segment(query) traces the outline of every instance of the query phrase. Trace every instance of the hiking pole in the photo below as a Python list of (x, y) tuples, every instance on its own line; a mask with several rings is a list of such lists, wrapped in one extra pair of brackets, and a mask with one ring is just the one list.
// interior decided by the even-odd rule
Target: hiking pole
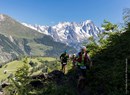
[(128, 94), (127, 87), (128, 89), (128, 85), (127, 81), (128, 83), (127, 77), (127, 73), (128, 63), (128, 59), (126, 57), (126, 66), (125, 70), (126, 68), (125, 72), (125, 76), (126, 80), (125, 83), (126, 81), (125, 86), (126, 92), (125, 90), (126, 94), (127, 95)]

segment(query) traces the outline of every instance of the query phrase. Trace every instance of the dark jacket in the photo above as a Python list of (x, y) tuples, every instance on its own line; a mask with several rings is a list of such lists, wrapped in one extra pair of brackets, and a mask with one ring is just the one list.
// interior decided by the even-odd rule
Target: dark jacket
[(60, 58), (62, 63), (64, 63), (65, 62), (66, 64), (69, 57), (68, 54), (64, 53), (62, 54), (61, 54)]

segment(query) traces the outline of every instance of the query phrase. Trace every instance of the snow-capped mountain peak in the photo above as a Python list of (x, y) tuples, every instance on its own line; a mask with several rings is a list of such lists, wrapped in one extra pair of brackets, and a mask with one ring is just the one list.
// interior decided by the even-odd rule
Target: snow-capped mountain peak
[(3, 14), (0, 14), (0, 21), (4, 21), (5, 19), (5, 18)]
[(24, 25), (38, 31), (39, 32), (43, 33), (47, 35), (49, 35), (55, 40), (59, 42), (66, 43), (68, 45), (72, 45), (81, 44), (83, 42), (87, 41), (90, 36), (94, 36), (92, 37), (97, 38), (98, 34), (103, 31), (101, 30), (103, 29), (100, 29), (94, 25), (94, 24), (91, 20), (87, 20), (85, 21), (80, 23), (72, 22), (61, 22), (56, 25), (52, 26), (46, 26), (34, 25), (30, 25), (23, 23), (23, 25)]
[(88, 23), (92, 24), (94, 23), (90, 20), (85, 20), (87, 21), (83, 21), (82, 24), (90, 24)]

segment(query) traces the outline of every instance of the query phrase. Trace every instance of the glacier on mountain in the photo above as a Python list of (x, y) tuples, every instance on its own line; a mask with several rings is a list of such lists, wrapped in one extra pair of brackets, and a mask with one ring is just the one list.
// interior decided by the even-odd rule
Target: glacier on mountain
[(94, 25), (94, 24), (91, 20), (87, 20), (85, 21), (80, 23), (72, 22), (61, 22), (56, 25), (52, 26), (48, 26), (34, 25), (30, 25), (25, 23), (21, 23), (24, 25), (28, 27), (38, 31), (38, 32), (43, 33), (47, 35), (49, 35), (56, 41), (64, 43), (68, 45), (77, 47), (83, 43), (88, 41), (88, 38), (92, 36), (96, 39), (97, 38), (99, 33), (103, 32), (103, 30)]

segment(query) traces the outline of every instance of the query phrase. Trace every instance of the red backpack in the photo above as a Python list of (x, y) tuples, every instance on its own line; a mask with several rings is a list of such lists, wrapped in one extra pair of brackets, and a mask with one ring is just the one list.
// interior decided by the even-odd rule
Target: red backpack
[[(81, 63), (82, 61), (82, 55), (84, 55), (80, 52), (79, 52), (77, 60), (77, 62)], [(86, 51), (85, 53), (84, 60), (84, 64), (88, 64), (87, 63), (89, 59)]]

